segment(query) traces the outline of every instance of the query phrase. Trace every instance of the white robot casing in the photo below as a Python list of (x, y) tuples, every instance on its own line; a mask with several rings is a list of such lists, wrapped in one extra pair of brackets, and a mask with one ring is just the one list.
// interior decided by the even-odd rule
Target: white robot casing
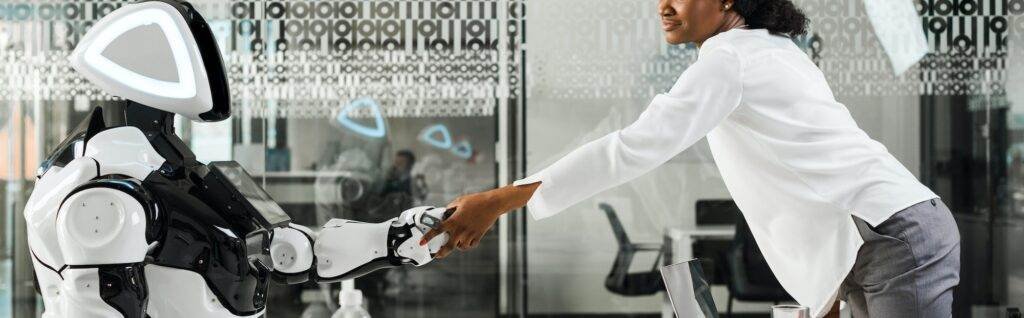
[(70, 56), (72, 66), (104, 91), (126, 100), (96, 108), (40, 166), (37, 184), (24, 210), (29, 246), (45, 308), (44, 318), (139, 317), (167, 318), (258, 317), (266, 311), (266, 294), (270, 279), (287, 283), (346, 280), (386, 267), (427, 264), (448, 238), (442, 234), (424, 246), (417, 244), (424, 234), (448, 216), (446, 208), (416, 207), (385, 223), (368, 223), (339, 219), (331, 220), (317, 231), (289, 222), (290, 218), (236, 162), (200, 163), (173, 131), (174, 113), (199, 121), (225, 120), (230, 114), (227, 81), (218, 49), (206, 22), (188, 3), (171, 0), (152, 0), (126, 5), (95, 23)]

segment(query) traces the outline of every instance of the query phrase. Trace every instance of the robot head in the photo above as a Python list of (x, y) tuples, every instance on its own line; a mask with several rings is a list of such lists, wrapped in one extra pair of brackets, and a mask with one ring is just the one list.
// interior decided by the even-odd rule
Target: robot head
[(100, 88), (111, 94), (162, 110), (178, 114), (197, 121), (218, 121), (228, 118), (230, 111), (228, 85), (219, 50), (209, 27), (203, 18), (189, 3), (172, 0), (152, 0), (125, 5), (97, 21), (85, 35), (70, 56), (71, 66)]

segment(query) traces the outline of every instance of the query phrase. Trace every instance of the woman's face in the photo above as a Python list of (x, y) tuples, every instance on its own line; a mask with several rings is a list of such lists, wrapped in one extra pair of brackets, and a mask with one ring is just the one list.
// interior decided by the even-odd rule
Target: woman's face
[(723, 22), (726, 4), (731, 5), (732, 0), (659, 0), (658, 8), (666, 41), (671, 44), (679, 44), (693, 42), (700, 43), (714, 35)]

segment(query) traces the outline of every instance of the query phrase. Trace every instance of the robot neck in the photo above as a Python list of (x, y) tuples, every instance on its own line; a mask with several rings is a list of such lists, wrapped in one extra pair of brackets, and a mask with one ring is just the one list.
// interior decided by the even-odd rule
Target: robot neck
[(158, 134), (174, 134), (174, 114), (137, 103), (129, 100), (124, 100), (126, 101), (113, 103), (102, 107), (103, 122), (107, 128), (130, 126), (138, 128), (149, 137)]

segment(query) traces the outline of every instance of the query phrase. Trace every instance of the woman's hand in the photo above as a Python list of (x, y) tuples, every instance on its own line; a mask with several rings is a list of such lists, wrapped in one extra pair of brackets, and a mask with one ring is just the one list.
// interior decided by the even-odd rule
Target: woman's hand
[(455, 248), (464, 251), (476, 247), (483, 235), (487, 233), (493, 226), (499, 217), (504, 213), (502, 200), (499, 192), (501, 188), (490, 191), (466, 195), (456, 199), (447, 206), (455, 211), (442, 222), (441, 226), (430, 231), (424, 236), (420, 243), (428, 242), (435, 236), (446, 231), (450, 235), (447, 243), (440, 249), (436, 256), (438, 258), (444, 258)]
[(461, 196), (450, 203), (447, 207), (455, 209), (453, 213), (443, 221), (439, 227), (431, 230), (421, 239), (420, 244), (424, 245), (437, 235), (447, 232), (449, 236), (448, 242), (437, 253), (436, 258), (444, 258), (455, 248), (464, 251), (474, 248), (479, 244), (480, 240), (493, 226), (499, 217), (508, 211), (524, 206), (540, 183), (521, 186), (509, 186), (488, 191)]

